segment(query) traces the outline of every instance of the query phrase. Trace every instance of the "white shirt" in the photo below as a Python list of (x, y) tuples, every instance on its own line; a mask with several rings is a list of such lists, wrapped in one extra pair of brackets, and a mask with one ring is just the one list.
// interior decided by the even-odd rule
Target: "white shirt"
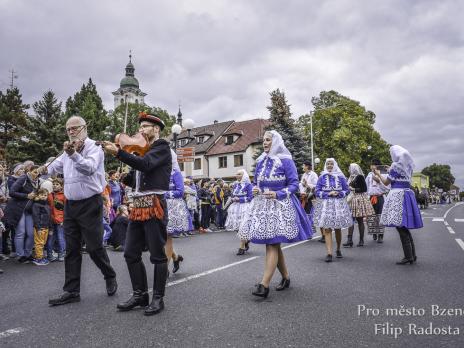
[(307, 184), (311, 189), (315, 187), (317, 183), (318, 179), (318, 175), (315, 172), (311, 170), (310, 172), (306, 173), (303, 174), (299, 185), (300, 193), (304, 193), (305, 192), (305, 188), (303, 184), (304, 179), (305, 180)]
[[(367, 176), (366, 178), (367, 192), (369, 196), (374, 196), (374, 195), (378, 196), (382, 195), (388, 191), (390, 185), (386, 186), (381, 182), (379, 182), (379, 183), (372, 179), (374, 175), (371, 171)], [(381, 176), (385, 179), (387, 178), (387, 174), (381, 174)]]
[(96, 145), (94, 140), (86, 138), (84, 142), (84, 147), (81, 153), (75, 152), (70, 156), (64, 153), (48, 166), (48, 173), (52, 175), (63, 174), (64, 178), (64, 195), (69, 200), (82, 200), (90, 197), (94, 195), (102, 193), (107, 184), (105, 179), (104, 162), (104, 153), (101, 147)]

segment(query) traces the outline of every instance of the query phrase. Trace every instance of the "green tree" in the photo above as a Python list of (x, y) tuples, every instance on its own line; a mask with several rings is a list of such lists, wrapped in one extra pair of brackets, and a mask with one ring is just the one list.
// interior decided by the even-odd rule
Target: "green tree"
[(429, 179), (431, 187), (435, 187), (443, 189), (445, 191), (449, 191), (451, 185), (455, 183), (455, 178), (451, 172), (451, 168), (449, 165), (445, 165), (433, 163), (432, 165), (426, 167), (422, 170), (422, 174), (429, 176)]
[[(298, 171), (301, 173), (303, 162), (308, 159), (309, 149), (307, 142), (304, 140), (303, 135), (297, 126), (295, 121), (292, 117), (291, 111), (286, 99), (285, 94), (278, 89), (276, 89), (270, 93), (271, 99), (271, 105), (267, 107), (270, 113), (269, 121), (272, 123), (264, 129), (269, 130), (275, 130), (281, 135), (284, 141), (285, 145), (292, 155), (294, 161)], [(256, 159), (262, 152), (262, 148), (260, 148), (256, 153)]]
[(110, 118), (103, 106), (102, 100), (97, 91), (96, 87), (91, 78), (89, 78), (88, 84), (83, 84), (80, 91), (75, 93), (74, 97), (69, 97), (66, 103), (65, 119), (67, 119), (74, 115), (79, 115), (85, 119), (88, 125), (88, 134), (90, 138), (97, 140), (108, 140), (108, 136), (107, 129), (110, 125)]
[(24, 137), (26, 128), (28, 124), (26, 109), (29, 109), (29, 105), (22, 102), (22, 96), (20, 93), (18, 88), (14, 87), (13, 89), (7, 89), (6, 93), (0, 92), (0, 160), (5, 160), (10, 166), (13, 162), (22, 161), (28, 158), (21, 152), (20, 147), (26, 139)]
[[(349, 163), (357, 163), (367, 172), (372, 158), (378, 158), (382, 163), (390, 164), (389, 145), (374, 128), (375, 114), (368, 110), (358, 102), (342, 95), (335, 91), (322, 91), (318, 97), (312, 97), (312, 103), (314, 107), (313, 117), (314, 157), (321, 158), (321, 163), (316, 170), (321, 170), (326, 158), (335, 157), (342, 171), (347, 175)], [(303, 115), (298, 119), (298, 124), (304, 132), (306, 138), (310, 143), (310, 115)]]
[(62, 103), (58, 101), (53, 91), (50, 90), (45, 92), (41, 100), (33, 104), (33, 108), (35, 115), (28, 117), (28, 125), (26, 134), (27, 142), (21, 146), (21, 151), (26, 154), (28, 158), (40, 163), (44, 163), (50, 156), (56, 156), (61, 152), (63, 143), (67, 138), (65, 131), (65, 121), (62, 109)]

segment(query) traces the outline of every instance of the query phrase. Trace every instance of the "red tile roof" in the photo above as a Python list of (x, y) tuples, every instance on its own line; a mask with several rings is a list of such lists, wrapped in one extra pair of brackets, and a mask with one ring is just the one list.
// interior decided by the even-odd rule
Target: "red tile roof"
[[(245, 121), (236, 122), (230, 127), (207, 153), (208, 156), (236, 152), (245, 152), (248, 147), (253, 144), (261, 143), (264, 132), (264, 128), (270, 124), (269, 120), (257, 119), (253, 119)], [(226, 135), (234, 135), (232, 134), (239, 135), (238, 139), (233, 143), (229, 145), (225, 144)]]

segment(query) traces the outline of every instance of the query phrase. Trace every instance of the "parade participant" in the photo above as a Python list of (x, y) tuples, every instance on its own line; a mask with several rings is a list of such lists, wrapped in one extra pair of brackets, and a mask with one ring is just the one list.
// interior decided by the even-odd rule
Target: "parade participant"
[[(251, 183), (248, 173), (243, 169), (239, 169), (236, 174), (237, 183), (234, 185), (231, 197), (232, 203), (228, 209), (228, 215), (225, 226), (226, 230), (238, 231), (243, 218), (249, 207), (249, 204), (253, 198), (253, 186)], [(244, 255), (249, 248), (249, 241), (247, 240), (241, 239), (237, 255)]]
[(252, 200), (240, 226), (238, 234), (239, 238), (250, 241), (254, 243), (266, 245), (266, 258), (264, 274), (260, 283), (256, 285), (253, 295), (266, 298), (269, 293), (269, 284), (277, 267), (283, 277), (276, 289), (278, 291), (284, 290), (290, 286), (290, 279), (281, 247), (281, 243), (291, 243), (308, 239), (312, 235), (311, 222), (303, 210), (299, 201), (295, 195), (298, 191), (299, 184), (297, 171), (291, 155), (284, 143), (281, 135), (275, 131), (268, 131), (264, 134), (263, 141), (264, 152), (257, 160), (253, 192), (256, 197)]
[(324, 229), (325, 241), (327, 251), (326, 262), (332, 262), (332, 255), (333, 251), (332, 240), (332, 229), (335, 230), (335, 235), (337, 247), (336, 254), (336, 258), (343, 258), (340, 250), (341, 242), (341, 229), (347, 228), (353, 224), (352, 214), (345, 197), (349, 194), (350, 190), (345, 177), (334, 158), (327, 158), (325, 162), (324, 169), (318, 179), (315, 192), (316, 196), (319, 200), (315, 207), (314, 215), (313, 216), (316, 226)]
[(168, 211), (169, 220), (168, 221), (167, 230), (166, 255), (169, 263), (172, 258), (173, 262), (173, 273), (177, 272), (183, 259), (183, 255), (177, 255), (174, 250), (172, 237), (193, 230), (192, 219), (186, 203), (183, 198), (184, 194), (184, 184), (181, 171), (177, 161), (177, 156), (175, 152), (171, 150), (172, 164), (172, 168), (170, 177), (169, 190), (165, 195)]
[[(164, 195), (169, 189), (169, 184), (172, 165), (171, 151), (168, 142), (160, 137), (160, 133), (165, 126), (162, 120), (155, 116), (141, 113), (139, 117), (139, 131), (147, 138), (149, 145), (149, 149), (144, 155), (138, 156), (129, 153), (109, 142), (104, 142), (105, 151), (113, 155), (122, 162), (130, 166), (132, 170), (124, 177), (124, 184), (133, 188), (133, 207), (130, 212), (129, 221), (125, 244), (124, 253), (133, 289), (133, 294), (127, 301), (117, 305), (118, 310), (127, 311), (139, 306), (145, 307), (144, 314), (149, 315), (157, 314), (164, 309), (164, 298), (168, 267), (165, 247), (167, 236), (166, 228), (168, 219), (166, 202)], [(149, 305), (147, 277), (145, 266), (142, 260), (142, 251), (146, 244), (150, 253), (150, 260), (154, 267), (153, 298)]]
[[(384, 229), (386, 228), (380, 224), (380, 218), (382, 211), (384, 203), (384, 194), (388, 192), (389, 188), (382, 183), (376, 176), (374, 172), (381, 163), (378, 159), (373, 159), (370, 166), (371, 172), (367, 175), (366, 179), (367, 189), (367, 193), (370, 197), (371, 203), (376, 214), (367, 217), (368, 231), (369, 234), (372, 234), (374, 240), (377, 240), (377, 243), (383, 243)], [(385, 179), (387, 175), (381, 174)]]
[[(363, 172), (360, 166), (355, 163), (350, 163), (349, 169), (350, 177), (348, 181), (348, 184), (351, 191), (348, 201), (352, 214), (353, 218), (357, 223), (360, 236), (357, 246), (360, 247), (364, 246), (364, 233), (365, 229), (364, 222), (364, 218), (371, 216), (375, 214), (367, 194), (367, 187)], [(353, 247), (353, 240), (354, 225), (351, 225), (348, 230), (347, 242), (342, 246), (347, 247)]]
[(66, 244), (64, 293), (60, 296), (49, 300), (49, 305), (60, 305), (80, 301), (80, 288), (82, 255), (81, 251), (82, 241), (85, 241), (87, 251), (93, 261), (103, 274), (106, 284), (106, 289), (108, 296), (114, 295), (117, 290), (116, 274), (110, 263), (107, 253), (102, 244), (103, 232), (103, 203), (101, 194), (106, 186), (104, 167), (104, 154), (101, 148), (91, 139), (87, 135), (87, 126), (85, 120), (79, 116), (71, 116), (66, 123), (66, 129), (69, 139), (64, 144), (64, 153), (46, 167), (41, 167), (41, 172), (53, 175), (64, 174), (64, 193), (66, 200), (64, 211), (64, 220), (63, 224)]
[[(305, 211), (308, 215), (311, 214), (313, 208), (314, 192), (316, 184), (317, 184), (318, 176), (312, 169), (312, 161), (305, 161), (303, 164), (303, 170), (304, 172), (301, 178), (299, 187), (300, 193), (300, 197), (302, 205)], [(321, 235), (321, 239), (319, 239), (319, 242), (324, 243), (325, 241), (323, 231), (323, 229), (320, 229)]]
[(393, 162), (390, 167), (387, 178), (383, 177), (377, 168), (374, 172), (377, 178), (385, 185), (391, 184), (391, 189), (388, 194), (384, 204), (381, 216), (380, 223), (388, 227), (394, 227), (398, 230), (402, 245), (404, 254), (404, 258), (396, 263), (402, 265), (409, 263), (411, 264), (417, 260), (416, 252), (414, 242), (411, 234), (410, 229), (418, 229), (423, 227), (422, 218), (413, 192), (410, 187), (414, 166), (414, 162), (412, 157), (406, 149), (398, 145), (393, 145), (390, 149), (391, 158)]

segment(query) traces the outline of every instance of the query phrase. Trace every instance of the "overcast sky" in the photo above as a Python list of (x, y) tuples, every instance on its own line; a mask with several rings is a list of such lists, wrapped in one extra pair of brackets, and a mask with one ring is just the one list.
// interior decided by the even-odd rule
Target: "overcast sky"
[(184, 118), (193, 118), (198, 126), (216, 120), (239, 120), (268, 116), (269, 92), (277, 87), (285, 92), (295, 118), (311, 110), (310, 99), (321, 91), (333, 89), (360, 102), (377, 115), (376, 127), (387, 141), (408, 148), (414, 157), (418, 171), (433, 162), (450, 164), (459, 185), (464, 188), (464, 100), (464, 1), (405, 1), (312, 1), (238, 0), (132, 1), (0, 0), (0, 89), (5, 91), (9, 84), (9, 70), (15, 68), (19, 77), (15, 81), (27, 103), (38, 101), (46, 90), (52, 89), (63, 102), (91, 76), (108, 110), (113, 108), (112, 91), (118, 89), (131, 48), (137, 77), (148, 104), (161, 107), (176, 115), (181, 100)]

